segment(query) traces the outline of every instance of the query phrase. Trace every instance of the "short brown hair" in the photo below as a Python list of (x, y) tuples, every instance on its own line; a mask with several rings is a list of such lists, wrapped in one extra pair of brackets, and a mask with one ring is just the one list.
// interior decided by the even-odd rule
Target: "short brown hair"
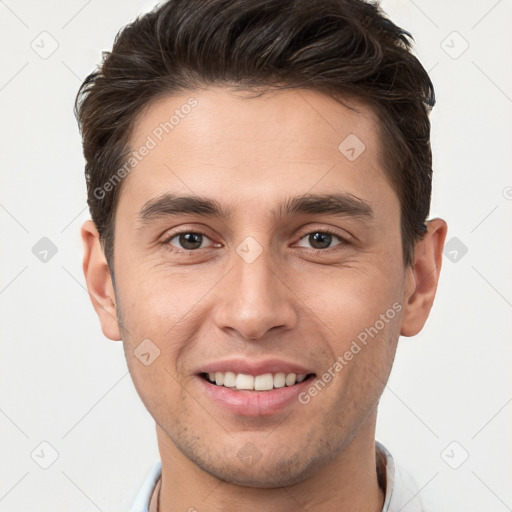
[(304, 88), (326, 93), (335, 98), (354, 97), (371, 107), (378, 116), (386, 172), (398, 195), (401, 206), (401, 229), (404, 265), (412, 264), (415, 242), (423, 236), (430, 207), (432, 179), (429, 112), (435, 102), (433, 86), (427, 72), (411, 51), (412, 36), (387, 18), (378, 5), (361, 0), (169, 0), (162, 5), (128, 25), (118, 33), (111, 52), (106, 52), (101, 67), (86, 78), (77, 95), (75, 109), (82, 135), (89, 208), (100, 235), (111, 271), (113, 262), (115, 209), (122, 185), (105, 187), (126, 163), (131, 132), (141, 110), (158, 97), (220, 85), (249, 89), (266, 88)]

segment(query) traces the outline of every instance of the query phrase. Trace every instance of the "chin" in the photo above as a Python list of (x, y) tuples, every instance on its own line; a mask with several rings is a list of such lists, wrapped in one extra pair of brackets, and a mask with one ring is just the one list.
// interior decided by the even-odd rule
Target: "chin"
[[(200, 468), (215, 478), (227, 483), (243, 487), (260, 488), (277, 488), (295, 485), (304, 481), (313, 476), (323, 467), (330, 463), (333, 456), (332, 452), (323, 454), (320, 446), (315, 452), (315, 457), (308, 456), (304, 450), (285, 454), (278, 448), (270, 445), (268, 449), (269, 454), (250, 457), (245, 457), (240, 453), (243, 449), (233, 456), (232, 451), (230, 456), (210, 453), (196, 454), (188, 454), (189, 458)], [(251, 449), (247, 446), (253, 447), (255, 453), (259, 453), (254, 445), (247, 443), (245, 451), (250, 453)]]
[(300, 436), (295, 432), (288, 432), (288, 436), (281, 432), (265, 433), (255, 436), (217, 435), (212, 437), (192, 431), (190, 424), (186, 425), (180, 423), (172, 432), (168, 430), (168, 436), (179, 451), (190, 461), (203, 471), (218, 480), (241, 487), (262, 488), (276, 488), (290, 486), (306, 481), (331, 463), (345, 444), (342, 439), (322, 439), (315, 430), (302, 432)]
[(270, 465), (262, 460), (258, 463), (258, 467), (242, 467), (238, 464), (234, 464), (230, 467), (225, 466), (219, 467), (203, 467), (203, 469), (216, 478), (224, 482), (243, 487), (260, 488), (280, 488), (293, 485), (302, 482), (315, 473), (314, 468), (306, 466), (305, 468), (298, 469), (295, 464), (293, 470), (285, 463), (281, 462)]

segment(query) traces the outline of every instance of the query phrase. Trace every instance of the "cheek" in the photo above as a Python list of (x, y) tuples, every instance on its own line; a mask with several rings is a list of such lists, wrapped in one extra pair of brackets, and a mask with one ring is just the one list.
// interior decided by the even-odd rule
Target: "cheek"
[[(152, 386), (157, 387), (163, 383), (174, 384), (178, 378), (181, 384), (187, 384), (182, 379), (187, 372), (180, 367), (190, 362), (190, 355), (195, 349), (197, 340), (201, 338), (200, 331), (208, 316), (205, 306), (208, 302), (208, 298), (219, 279), (212, 273), (202, 272), (200, 276), (191, 268), (185, 272), (174, 273), (162, 265), (149, 267), (142, 264), (132, 266), (123, 272), (119, 281), (119, 295), (121, 318), (124, 328), (123, 339), (127, 360), (133, 371), (134, 382), (140, 381), (146, 390)], [(140, 352), (139, 346), (143, 340), (159, 355), (148, 371), (134, 356), (134, 352)]]
[(363, 421), (365, 415), (371, 411), (379, 399), (389, 376), (396, 350), (400, 329), (403, 307), (398, 294), (392, 294), (387, 286), (380, 288), (373, 286), (366, 289), (359, 279), (359, 286), (351, 287), (347, 285), (342, 292), (336, 292), (337, 300), (327, 303), (329, 308), (321, 310), (324, 317), (334, 319), (330, 323), (326, 343), (329, 347), (330, 355), (323, 374), (318, 377), (331, 388), (327, 393), (330, 398), (323, 403), (327, 405), (326, 414), (334, 424), (345, 421)]
[(124, 327), (123, 344), (127, 362), (134, 385), (146, 408), (154, 414), (164, 410), (180, 408), (183, 401), (182, 390), (187, 384), (177, 366), (182, 360), (183, 353), (190, 349), (190, 341), (194, 336), (194, 325), (191, 321), (195, 314), (194, 305), (205, 292), (193, 287), (172, 285), (173, 279), (154, 279), (150, 274), (146, 275), (139, 267), (139, 274), (130, 273), (130, 279), (125, 279), (120, 290), (121, 320)]
[[(345, 416), (351, 411), (357, 416), (356, 411), (369, 411), (381, 394), (388, 377), (393, 361), (399, 336), (403, 306), (400, 295), (401, 285), (398, 271), (386, 272), (382, 268), (368, 267), (365, 271), (344, 269), (334, 273), (322, 283), (316, 282), (314, 293), (309, 294), (308, 304), (324, 324), (325, 342), (329, 352), (323, 376), (325, 381), (329, 381), (331, 401), (346, 409)], [(331, 421), (339, 421), (334, 416)], [(337, 406), (332, 410), (340, 410)]]
[[(305, 298), (305, 302), (325, 326), (328, 335), (341, 350), (344, 344), (357, 337), (357, 335), (378, 322), (379, 331), (388, 331), (392, 325), (396, 323), (397, 309), (403, 309), (394, 303), (401, 304), (402, 297), (401, 292), (403, 285), (398, 269), (386, 269), (375, 267), (367, 267), (363, 270), (355, 268), (344, 268), (314, 279), (302, 279), (296, 283), (299, 288), (298, 295)], [(384, 315), (385, 326), (382, 326), (381, 315)]]
[(122, 310), (126, 321), (138, 332), (144, 329), (160, 338), (176, 325), (187, 320), (188, 315), (200, 300), (212, 287), (215, 281), (210, 279), (207, 273), (202, 272), (200, 277), (191, 269), (184, 272), (174, 273), (163, 265), (152, 266), (147, 264), (132, 265), (121, 273), (119, 292)]

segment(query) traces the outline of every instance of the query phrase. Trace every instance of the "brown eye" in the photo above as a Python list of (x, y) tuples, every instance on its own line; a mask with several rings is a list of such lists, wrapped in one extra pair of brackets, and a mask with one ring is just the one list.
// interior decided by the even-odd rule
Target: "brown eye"
[(309, 241), (313, 248), (320, 249), (328, 248), (332, 241), (332, 235), (324, 233), (315, 233), (309, 235)]
[[(308, 234), (301, 238), (301, 241), (306, 239), (312, 249), (318, 250), (327, 249), (341, 244), (344, 240), (339, 236), (334, 233), (327, 231), (315, 231)], [(338, 239), (339, 242), (332, 245), (333, 239)], [(303, 247), (305, 245), (299, 245)]]
[[(206, 237), (200, 233), (188, 232), (184, 232), (175, 235), (169, 239), (167, 243), (180, 249), (191, 250), (195, 250), (201, 248), (203, 242)], [(177, 239), (178, 245), (174, 244), (173, 240)]]

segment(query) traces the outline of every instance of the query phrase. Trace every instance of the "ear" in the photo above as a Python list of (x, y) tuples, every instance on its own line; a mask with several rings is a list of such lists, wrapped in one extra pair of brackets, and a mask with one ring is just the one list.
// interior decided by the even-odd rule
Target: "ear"
[(94, 308), (99, 317), (103, 333), (108, 338), (115, 341), (122, 340), (117, 319), (115, 297), (111, 276), (96, 226), (92, 220), (89, 220), (84, 223), (81, 229), (81, 234), (84, 246), (83, 270), (89, 294)]
[(447, 232), (447, 223), (441, 219), (433, 219), (427, 222), (427, 231), (422, 239), (415, 244), (414, 264), (406, 269), (406, 294), (403, 301), (405, 305), (400, 334), (404, 336), (413, 336), (419, 333), (423, 327), (428, 317), (434, 301), (442, 264), (442, 253)]

